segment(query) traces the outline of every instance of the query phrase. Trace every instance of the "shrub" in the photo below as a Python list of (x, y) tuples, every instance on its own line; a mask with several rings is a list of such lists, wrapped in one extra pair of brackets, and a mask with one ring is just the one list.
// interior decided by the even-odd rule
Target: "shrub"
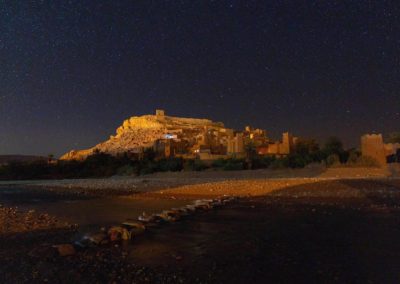
[(212, 167), (215, 168), (221, 168), (225, 167), (226, 163), (227, 165), (227, 160), (225, 159), (218, 159), (212, 162)]
[(157, 171), (157, 165), (155, 163), (151, 162), (146, 162), (148, 163), (143, 163), (140, 167), (139, 173), (141, 174), (139, 175), (144, 175), (153, 173)]
[(157, 170), (162, 171), (181, 171), (183, 168), (183, 160), (180, 158), (171, 158), (169, 159), (163, 159), (158, 161), (157, 163), (158, 165)]
[(244, 160), (240, 159), (228, 159), (225, 164), (223, 168), (223, 170), (228, 170), (226, 171), (233, 170), (242, 170), (246, 167), (245, 166)]
[(258, 169), (267, 168), (271, 166), (271, 164), (277, 159), (273, 156), (264, 156), (266, 157), (262, 157), (254, 159), (253, 158), (252, 165), (252, 169)]
[(327, 166), (332, 167), (332, 166), (336, 166), (340, 165), (340, 159), (338, 154), (332, 154), (327, 157), (326, 162)]
[(324, 146), (324, 151), (327, 155), (328, 156), (335, 154), (339, 155), (344, 151), (343, 148), (343, 144), (339, 138), (335, 137), (329, 137)]
[(154, 160), (156, 156), (156, 154), (153, 148), (146, 148), (144, 151), (143, 155), (143, 159), (146, 161), (154, 161)]
[(303, 157), (307, 156), (311, 156), (317, 158), (321, 157), (321, 151), (319, 145), (316, 141), (315, 139), (299, 138), (294, 146), (293, 153), (296, 154), (303, 156)]
[(278, 158), (271, 162), (271, 165), (268, 167), (271, 169), (279, 169), (286, 168), (287, 166), (287, 162), (285, 158)]
[(294, 154), (286, 157), (285, 162), (286, 166), (292, 168), (303, 168), (308, 164), (312, 162), (311, 158), (308, 156), (304, 156), (296, 154)]
[(136, 169), (131, 165), (127, 164), (129, 165), (125, 165), (117, 169), (117, 175), (126, 176), (134, 175), (136, 173)]
[(185, 161), (184, 159), (183, 166), (183, 170), (186, 171), (192, 171), (194, 167), (194, 160), (192, 159), (186, 159)]
[(210, 167), (200, 159), (187, 159), (189, 160), (184, 160), (183, 165), (183, 169), (186, 171), (201, 171), (206, 169)]
[(199, 159), (194, 159), (196, 160), (193, 160), (192, 170), (197, 171), (201, 171), (206, 169), (209, 168), (204, 162)]

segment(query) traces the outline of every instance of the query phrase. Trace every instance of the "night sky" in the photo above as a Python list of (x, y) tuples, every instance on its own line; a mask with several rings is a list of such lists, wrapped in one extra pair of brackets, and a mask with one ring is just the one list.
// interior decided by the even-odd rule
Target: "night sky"
[(87, 148), (107, 139), (123, 121), (130, 116), (153, 113), (156, 108), (164, 108), (169, 115), (205, 118), (224, 122), (227, 127), (242, 129), (246, 124), (265, 129), (275, 139), (280, 138), (280, 133), (288, 130), (299, 136), (314, 137), (322, 141), (331, 134), (340, 137), (348, 147), (359, 145), (359, 135), (369, 132), (386, 133), (400, 129), (400, 1), (311, 1), (149, 1), (75, 1), (0, 1), (0, 154), (60, 154), (72, 149)]

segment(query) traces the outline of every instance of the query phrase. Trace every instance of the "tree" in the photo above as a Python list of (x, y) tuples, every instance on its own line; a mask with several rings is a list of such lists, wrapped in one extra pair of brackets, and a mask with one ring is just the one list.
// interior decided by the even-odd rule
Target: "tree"
[(348, 154), (349, 154), (347, 161), (347, 164), (352, 165), (354, 165), (358, 163), (359, 159), (360, 155), (361, 157), (361, 152), (356, 149), (353, 148), (353, 149), (348, 150)]
[(156, 153), (153, 148), (150, 147), (145, 149), (143, 155), (143, 159), (146, 161), (154, 161), (156, 157)]
[(294, 152), (297, 154), (302, 155), (309, 155), (318, 151), (319, 151), (319, 146), (317, 142), (313, 139), (299, 138), (296, 143), (294, 148)]
[(343, 148), (343, 144), (339, 138), (335, 137), (330, 137), (325, 144), (323, 151), (326, 160), (329, 156), (335, 155), (338, 156), (341, 163), (346, 163), (349, 157), (349, 152), (345, 151)]
[(324, 148), (324, 152), (325, 152), (327, 156), (334, 154), (336, 154), (340, 156), (344, 151), (343, 146), (343, 144), (339, 138), (335, 137), (329, 137), (325, 144)]
[(94, 151), (94, 153), (86, 158), (84, 162), (84, 166), (83, 175), (86, 176), (100, 177), (105, 176), (110, 176), (116, 173), (117, 168), (120, 166), (117, 159), (113, 156), (109, 154), (102, 152), (98, 151)]
[(312, 162), (320, 162), (326, 157), (322, 151), (320, 149), (319, 145), (315, 139), (299, 138), (298, 139), (294, 147), (294, 150), (292, 154), (299, 156), (295, 159), (302, 159), (304, 164), (308, 164)]
[(256, 158), (257, 154), (257, 152), (255, 144), (251, 141), (245, 145), (246, 158), (246, 162), (248, 166), (248, 169), (252, 169), (252, 163), (255, 158)]

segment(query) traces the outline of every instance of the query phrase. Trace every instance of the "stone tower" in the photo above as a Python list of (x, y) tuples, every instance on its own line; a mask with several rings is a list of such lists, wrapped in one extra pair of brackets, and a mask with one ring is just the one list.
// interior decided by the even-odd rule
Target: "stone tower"
[(156, 109), (156, 116), (160, 117), (158, 116), (162, 117), (165, 116), (165, 111), (160, 109)]
[(282, 142), (279, 148), (279, 150), (280, 154), (290, 154), (290, 153), (293, 148), (293, 136), (288, 132), (286, 132), (282, 134)]
[(164, 121), (165, 119), (165, 111), (160, 109), (156, 109), (156, 117), (158, 121)]
[(361, 147), (362, 155), (364, 156), (368, 156), (373, 158), (378, 162), (380, 166), (385, 166), (386, 164), (386, 160), (385, 149), (382, 135), (380, 134), (366, 134), (361, 137)]

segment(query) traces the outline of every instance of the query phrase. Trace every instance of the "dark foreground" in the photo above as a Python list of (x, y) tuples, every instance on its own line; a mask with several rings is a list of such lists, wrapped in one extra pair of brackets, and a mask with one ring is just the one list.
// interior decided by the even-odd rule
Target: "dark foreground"
[(182, 221), (152, 229), (130, 244), (121, 244), (79, 251), (73, 256), (61, 257), (51, 248), (51, 244), (67, 242), (75, 237), (73, 230), (63, 228), (2, 236), (0, 242), (0, 274), (2, 283), (30, 282), (71, 283), (75, 282), (98, 283), (282, 283), (398, 283), (400, 278), (400, 181), (379, 180), (346, 180), (342, 181), (323, 181), (318, 183), (295, 186), (278, 191), (266, 196), (244, 198), (224, 208), (197, 214)]

